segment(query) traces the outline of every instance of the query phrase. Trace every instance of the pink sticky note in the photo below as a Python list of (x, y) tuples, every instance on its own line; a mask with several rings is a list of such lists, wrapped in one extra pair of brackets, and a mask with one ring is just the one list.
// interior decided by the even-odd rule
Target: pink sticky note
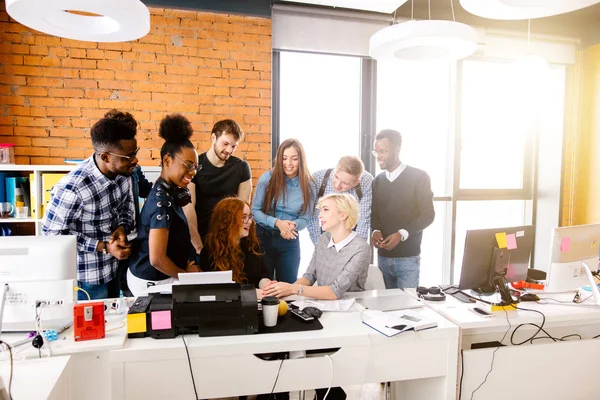
[(506, 236), (507, 244), (507, 248), (508, 250), (517, 249), (517, 243), (515, 234), (507, 234)]
[(563, 252), (570, 252), (571, 246), (571, 241), (570, 237), (563, 237), (561, 240), (561, 244), (560, 251)]
[(152, 330), (162, 330), (171, 329), (172, 326), (171, 321), (171, 311), (167, 310), (168, 311), (157, 311), (151, 312), (151, 322)]

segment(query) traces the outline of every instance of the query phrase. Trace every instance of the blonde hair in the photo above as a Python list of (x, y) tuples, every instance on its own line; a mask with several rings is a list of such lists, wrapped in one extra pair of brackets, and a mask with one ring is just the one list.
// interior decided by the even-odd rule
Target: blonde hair
[(325, 201), (330, 199), (334, 200), (337, 208), (339, 212), (347, 214), (347, 218), (345, 221), (345, 229), (351, 230), (355, 227), (358, 221), (359, 217), (359, 206), (357, 201), (355, 197), (351, 195), (344, 193), (333, 193), (322, 197), (319, 200), (317, 206), (320, 209), (322, 205)]
[(359, 179), (364, 171), (364, 165), (360, 158), (353, 156), (343, 156), (338, 162), (336, 169), (338, 171), (344, 172), (356, 177)]

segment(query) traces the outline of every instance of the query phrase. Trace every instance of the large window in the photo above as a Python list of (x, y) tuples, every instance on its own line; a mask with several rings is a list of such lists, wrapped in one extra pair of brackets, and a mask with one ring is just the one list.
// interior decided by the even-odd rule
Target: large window
[[(403, 133), (403, 142), (400, 157), (404, 163), (423, 170), (429, 174), (436, 202), (434, 202), (436, 214), (434, 223), (425, 230), (421, 250), (421, 269), (420, 282), (425, 285), (432, 285), (444, 281), (442, 265), (450, 250), (450, 231), (446, 228), (451, 221), (450, 196), (452, 192), (452, 148), (450, 114), (452, 68), (448, 64), (403, 62), (377, 63), (377, 95), (376, 130), (393, 129)], [(376, 172), (381, 172), (377, 165)]]
[[(452, 65), (443, 63), (379, 62), (371, 75), (365, 74), (362, 58), (305, 53), (277, 52), (279, 59), (280, 119), (273, 132), (278, 132), (280, 141), (293, 136), (299, 138), (307, 149), (310, 171), (333, 167), (340, 156), (348, 154), (360, 155), (374, 175), (381, 172), (369, 155), (376, 132), (386, 128), (398, 130), (403, 134), (401, 161), (427, 172), (431, 178), (436, 216), (434, 223), (425, 230), (421, 251), (421, 284), (459, 283), (466, 231), (533, 224), (546, 231), (557, 224), (560, 195), (560, 160), (563, 126), (566, 67), (554, 65), (546, 78), (544, 94), (528, 85), (523, 73), (509, 60), (497, 60), (474, 57)], [(302, 235), (302, 272), (310, 259), (312, 248), (308, 235)], [(366, 133), (365, 118), (371, 118), (372, 124)], [(364, 102), (370, 91), (374, 102)], [(536, 232), (538, 240), (549, 239)], [(545, 246), (535, 246), (546, 251)]]
[[(308, 167), (312, 173), (322, 169), (333, 168), (339, 158), (345, 155), (360, 155), (360, 141), (359, 130), (360, 124), (361, 58), (290, 52), (281, 52), (280, 57), (281, 72), (280, 77), (280, 142), (288, 138), (296, 138), (301, 141), (307, 154)], [(312, 256), (313, 246), (306, 229), (300, 232), (301, 258), (299, 277), (304, 273)]]

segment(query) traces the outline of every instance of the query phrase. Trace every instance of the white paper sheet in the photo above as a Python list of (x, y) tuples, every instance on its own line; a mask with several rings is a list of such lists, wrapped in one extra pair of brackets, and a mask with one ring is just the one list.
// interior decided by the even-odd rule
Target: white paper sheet
[(354, 298), (349, 299), (335, 300), (315, 300), (311, 299), (299, 300), (293, 302), (292, 304), (296, 306), (302, 310), (306, 307), (315, 307), (323, 311), (348, 311), (352, 307), (355, 302)]
[(232, 278), (232, 271), (217, 271), (215, 272), (206, 272), (186, 273), (182, 273), (178, 275), (180, 284), (212, 284), (229, 283), (233, 283)]

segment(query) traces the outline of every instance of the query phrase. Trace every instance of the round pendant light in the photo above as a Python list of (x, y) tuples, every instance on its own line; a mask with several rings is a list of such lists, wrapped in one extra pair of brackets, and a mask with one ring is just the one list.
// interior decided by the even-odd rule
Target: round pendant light
[(377, 32), (370, 38), (370, 56), (377, 60), (393, 59), (408, 60), (457, 60), (467, 57), (475, 52), (477, 47), (477, 34), (475, 29), (465, 24), (452, 21), (436, 20), (411, 20), (406, 22), (392, 25)]
[(32, 29), (51, 35), (76, 40), (98, 42), (118, 42), (135, 40), (146, 35), (150, 28), (150, 14), (148, 8), (139, 0), (6, 0), (6, 8), (9, 15), (18, 22)]
[(570, 12), (591, 6), (600, 2), (600, 0), (460, 0), (460, 3), (465, 10), (472, 14), (489, 19), (506, 20), (513, 20), (532, 19), (546, 17)]

